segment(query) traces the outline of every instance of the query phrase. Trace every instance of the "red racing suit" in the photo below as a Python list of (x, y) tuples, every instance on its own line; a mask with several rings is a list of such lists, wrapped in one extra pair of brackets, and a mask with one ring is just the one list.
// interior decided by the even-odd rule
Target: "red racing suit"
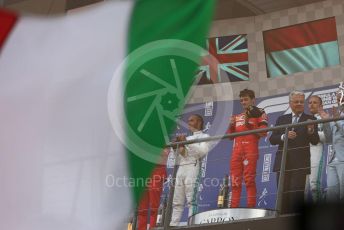
[[(151, 179), (147, 185), (147, 187), (139, 203), (138, 214), (138, 230), (147, 230), (147, 224), (148, 210), (150, 210), (150, 218), (149, 216), (150, 229), (155, 227), (157, 218), (158, 210), (160, 203), (161, 193), (162, 195), (164, 181), (167, 179), (166, 166), (165, 164), (158, 164), (153, 171), (150, 178)], [(161, 163), (165, 163), (167, 159), (169, 150), (164, 148), (162, 157), (163, 159)]]
[[(244, 181), (246, 186), (247, 196), (247, 207), (256, 207), (256, 185), (255, 180), (257, 160), (259, 156), (258, 147), (260, 136), (265, 136), (268, 134), (266, 133), (259, 134), (254, 134), (236, 137), (234, 138), (233, 149), (230, 164), (231, 185), (232, 191), (231, 207), (234, 208), (238, 207), (240, 203), (240, 199), (242, 188), (242, 179), (244, 176)], [(230, 126), (227, 133), (231, 133), (240, 132), (262, 128), (266, 128), (268, 125), (268, 121), (267, 116), (263, 109), (260, 110), (262, 114), (258, 118), (249, 117), (245, 112), (231, 117), (234, 121)]]

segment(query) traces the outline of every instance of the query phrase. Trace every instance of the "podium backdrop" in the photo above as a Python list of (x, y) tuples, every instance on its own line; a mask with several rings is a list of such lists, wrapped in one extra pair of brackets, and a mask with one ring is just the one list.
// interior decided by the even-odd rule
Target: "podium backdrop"
[[(230, 174), (230, 169), (229, 164), (232, 151), (233, 140), (224, 139), (219, 142), (215, 146), (203, 160), (201, 167), (201, 182), (198, 189), (198, 212), (200, 212), (217, 208), (217, 198), (220, 185), (225, 174)], [(178, 134), (185, 134), (190, 135), (186, 125), (188, 116), (194, 113), (201, 114), (204, 118), (204, 131), (212, 136), (224, 134), (228, 126), (230, 115), (240, 113), (241, 111), (241, 106), (238, 100), (233, 101), (223, 101), (192, 104), (187, 105), (181, 118), (181, 121), (171, 138)], [(257, 208), (268, 209), (275, 209), (277, 188), (276, 181), (276, 175), (272, 172), (275, 155), (277, 148), (276, 146), (271, 146), (268, 140), (269, 136), (261, 139), (259, 145), (259, 158), (257, 166), (256, 185), (257, 183)], [(290, 112), (288, 101), (288, 94), (285, 94), (268, 97), (256, 98), (256, 105), (261, 108), (264, 108), (269, 118), (269, 126), (274, 125), (278, 116)], [(318, 95), (323, 99), (324, 109), (327, 110), (336, 104), (336, 100), (335, 93), (338, 86), (334, 85), (305, 91), (306, 96), (305, 111), (308, 112), (308, 98), (312, 95)], [(322, 188), (326, 190), (326, 174), (327, 152), (332, 150), (331, 146), (325, 145), (325, 150), (322, 180)], [(167, 168), (170, 178), (172, 172), (174, 157), (170, 153), (167, 164)], [(245, 186), (243, 185), (242, 197), (240, 206), (245, 208), (246, 202), (246, 195)], [(182, 219), (183, 223), (187, 221), (187, 212), (185, 208)], [(164, 194), (168, 194), (168, 181), (165, 183)], [(229, 191), (232, 191), (230, 186)]]

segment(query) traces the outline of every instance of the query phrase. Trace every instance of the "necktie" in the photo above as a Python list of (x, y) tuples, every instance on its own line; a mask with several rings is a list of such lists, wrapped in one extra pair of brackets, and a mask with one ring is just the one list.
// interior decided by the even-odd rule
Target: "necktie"
[(292, 124), (294, 124), (298, 122), (299, 116), (298, 115), (294, 115), (293, 117), (293, 121)]
[[(299, 116), (295, 114), (293, 117), (292, 125), (293, 124), (294, 124), (298, 122)], [(293, 126), (292, 131), (294, 131), (295, 127), (294, 128)]]

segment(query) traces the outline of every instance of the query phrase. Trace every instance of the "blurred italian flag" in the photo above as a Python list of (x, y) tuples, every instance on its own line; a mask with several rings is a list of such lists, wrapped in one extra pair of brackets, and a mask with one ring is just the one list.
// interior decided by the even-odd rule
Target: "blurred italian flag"
[(0, 187), (0, 229), (17, 230), (64, 229), (79, 230), (125, 229), (130, 210), (134, 210), (146, 185), (139, 182), (149, 177), (159, 159), (162, 148), (169, 140), (168, 135), (175, 127), (176, 118), (182, 109), (193, 82), (201, 50), (197, 47), (204, 47), (214, 8), (214, 0), (136, 0), (138, 1), (105, 2), (64, 15), (49, 17), (30, 15), (21, 15), (0, 9)]

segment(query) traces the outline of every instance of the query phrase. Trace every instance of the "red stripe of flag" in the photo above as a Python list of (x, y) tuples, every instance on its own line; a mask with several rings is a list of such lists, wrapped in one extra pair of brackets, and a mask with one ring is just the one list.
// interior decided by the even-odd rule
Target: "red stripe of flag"
[(18, 18), (19, 17), (15, 14), (11, 12), (4, 10), (0, 8), (0, 48), (2, 47), (6, 40), (10, 32), (14, 26)]
[(220, 54), (216, 55), (217, 60), (222, 64), (225, 63), (242, 62), (248, 61), (248, 54), (247, 52), (245, 53), (236, 53), (228, 55), (222, 55)]
[(279, 51), (294, 48), (302, 47), (326, 42), (337, 41), (337, 35), (335, 17), (324, 19), (295, 25), (277, 29), (267, 31), (263, 32), (265, 49), (266, 52)]

